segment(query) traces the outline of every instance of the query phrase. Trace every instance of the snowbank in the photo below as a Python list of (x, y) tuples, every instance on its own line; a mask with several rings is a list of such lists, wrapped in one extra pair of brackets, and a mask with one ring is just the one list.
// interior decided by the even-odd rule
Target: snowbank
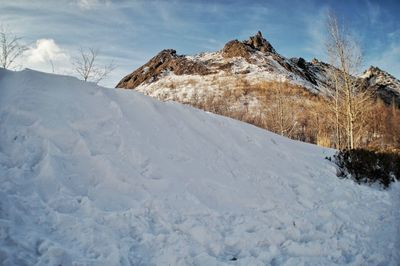
[(399, 263), (400, 186), (396, 183), (390, 191), (382, 191), (336, 178), (334, 166), (323, 157), (333, 154), (332, 150), (290, 140), (241, 122), (200, 111), (175, 103), (161, 103), (131, 90), (107, 89), (69, 77), (46, 74), (28, 70), (18, 72), (0, 71), (0, 265), (255, 265), (326, 265), (335, 264), (366, 265), (395, 265)]

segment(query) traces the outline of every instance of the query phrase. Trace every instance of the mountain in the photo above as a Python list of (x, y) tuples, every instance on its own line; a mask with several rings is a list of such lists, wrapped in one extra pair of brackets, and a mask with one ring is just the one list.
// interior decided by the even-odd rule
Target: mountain
[(334, 265), (338, 264), (367, 265), (397, 265), (400, 260), (399, 221), (400, 186), (397, 182), (388, 190), (357, 185), (351, 181), (336, 178), (336, 167), (324, 157), (333, 155), (334, 150), (291, 140), (245, 123), (199, 110), (173, 102), (163, 103), (131, 90), (108, 89), (70, 77), (42, 73), (30, 70), (15, 72), (0, 70), (0, 265), (284, 265)]
[(366, 85), (369, 88), (378, 94), (378, 95), (384, 102), (389, 103), (395, 101), (400, 108), (400, 81), (393, 76), (377, 67), (372, 66), (362, 74), (360, 78)]
[[(346, 140), (346, 130), (339, 131), (340, 139), (334, 127), (336, 119), (333, 110), (331, 97), (334, 93), (332, 86), (332, 73), (338, 70), (331, 65), (315, 59), (309, 62), (301, 58), (287, 58), (279, 54), (275, 48), (259, 32), (245, 41), (232, 40), (228, 42), (220, 51), (203, 53), (192, 56), (179, 55), (172, 49), (162, 51), (147, 63), (125, 77), (117, 84), (117, 88), (133, 89), (163, 101), (175, 101), (193, 106), (197, 108), (250, 123), (293, 139), (317, 144), (328, 147), (337, 147), (339, 139)], [(359, 135), (355, 137), (357, 147), (382, 150), (400, 150), (400, 108), (392, 108), (388, 107), (394, 102), (400, 107), (400, 81), (378, 68), (371, 67), (361, 76), (351, 78), (359, 87), (382, 99), (384, 103), (369, 101), (353, 105), (358, 107), (355, 128)], [(344, 120), (338, 122), (342, 125), (347, 124)], [(344, 140), (341, 144), (343, 149)], [(380, 125), (375, 123), (381, 121)]]
[[(333, 70), (333, 66), (315, 59), (309, 62), (301, 58), (286, 58), (278, 53), (270, 43), (259, 32), (245, 41), (232, 40), (225, 45), (222, 50), (215, 52), (202, 53), (192, 56), (177, 55), (176, 51), (171, 49), (161, 51), (147, 63), (125, 77), (117, 84), (117, 88), (135, 89), (151, 96), (159, 98), (163, 95), (167, 98), (172, 98), (186, 89), (185, 80), (202, 79), (201, 87), (218, 87), (213, 81), (218, 80), (225, 82), (229, 77), (234, 78), (238, 76), (251, 82), (268, 81), (284, 81), (304, 87), (314, 93), (326, 94), (330, 88), (327, 84), (329, 72)], [(394, 96), (400, 107), (400, 81), (389, 74), (375, 67), (371, 67), (359, 77), (355, 77), (369, 89), (375, 92), (387, 103), (391, 103)], [(166, 89), (164, 84), (167, 80), (175, 83), (176, 91)], [(186, 101), (185, 97), (177, 97), (181, 101)]]
[(188, 78), (192, 75), (204, 80), (204, 86), (213, 86), (212, 81), (216, 79), (222, 79), (221, 80), (239, 75), (248, 79), (288, 81), (305, 87), (313, 91), (324, 90), (324, 86), (325, 82), (323, 74), (329, 66), (316, 60), (311, 63), (307, 62), (302, 58), (296, 58), (288, 59), (278, 54), (269, 42), (263, 38), (260, 32), (246, 41), (241, 42), (237, 40), (229, 41), (220, 52), (203, 53), (193, 56), (187, 56), (177, 55), (175, 50), (170, 49), (162, 51), (147, 63), (122, 79), (116, 86), (118, 88), (136, 89), (152, 96), (153, 87), (158, 87), (162, 89), (159, 83), (168, 78), (174, 80), (180, 87), (180, 82), (184, 77)]

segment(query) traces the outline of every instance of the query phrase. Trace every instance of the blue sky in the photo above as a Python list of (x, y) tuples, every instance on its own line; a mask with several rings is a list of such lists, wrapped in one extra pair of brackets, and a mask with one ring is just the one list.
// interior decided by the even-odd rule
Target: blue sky
[(260, 30), (279, 53), (287, 57), (303, 57), (308, 61), (314, 57), (325, 61), (324, 46), (324, 25), (326, 14), (330, 8), (335, 12), (339, 19), (343, 20), (355, 37), (361, 44), (364, 55), (364, 69), (373, 64), (400, 78), (400, 0), (378, 1), (369, 0), (347, 1), (342, 0), (330, 1), (306, 0), (301, 1), (249, 0), (238, 1), (218, 0), (164, 0), (130, 1), (118, 0), (69, 0), (46, 1), (0, 0), (0, 22), (22, 36), (31, 48), (25, 53), (24, 66), (51, 72), (50, 59), (53, 63), (57, 73), (73, 73), (69, 61), (71, 57), (75, 56), (80, 47), (94, 47), (99, 49), (101, 63), (113, 60), (118, 67), (104, 84), (111, 87), (124, 76), (146, 62), (162, 49), (173, 48), (180, 54), (192, 54), (204, 51), (213, 51), (221, 49), (226, 42), (232, 39), (244, 40)]

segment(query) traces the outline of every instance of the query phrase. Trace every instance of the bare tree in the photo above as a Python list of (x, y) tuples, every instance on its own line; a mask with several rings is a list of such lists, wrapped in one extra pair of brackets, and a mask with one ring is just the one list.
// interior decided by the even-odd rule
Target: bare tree
[(292, 137), (292, 134), (297, 125), (295, 113), (293, 108), (294, 102), (290, 95), (286, 92), (290, 89), (287, 88), (287, 84), (282, 82), (278, 82), (273, 84), (270, 92), (272, 97), (272, 104), (267, 111), (270, 117), (271, 130), (283, 136)]
[(79, 56), (73, 58), (73, 64), (75, 68), (75, 72), (79, 75), (79, 77), (85, 81), (91, 81), (97, 83), (107, 78), (110, 74), (116, 67), (113, 62), (106, 65), (99, 65), (97, 61), (98, 61), (98, 49), (91, 48), (85, 49), (81, 48), (80, 51)]
[[(344, 117), (346, 133), (346, 147), (352, 149), (356, 147), (356, 140), (360, 141), (360, 134), (362, 134), (361, 126), (364, 122), (363, 115), (366, 108), (366, 103), (371, 101), (371, 95), (368, 91), (364, 90), (359, 86), (355, 77), (358, 71), (362, 61), (362, 55), (359, 47), (356, 41), (348, 34), (343, 26), (339, 24), (338, 20), (334, 14), (330, 13), (327, 20), (327, 29), (328, 33), (327, 50), (331, 63), (338, 69), (333, 71), (334, 89), (335, 112), (337, 119), (336, 133), (338, 140), (337, 146), (342, 144), (339, 141), (340, 136), (339, 127), (341, 113)], [(340, 100), (343, 99), (343, 111), (340, 107)]]
[(332, 90), (328, 90), (328, 95), (329, 101), (327, 101), (327, 106), (333, 114), (333, 116), (328, 115), (328, 118), (331, 119), (334, 124), (335, 133), (334, 134), (334, 145), (337, 150), (343, 148), (341, 129), (343, 126), (343, 113), (342, 113), (344, 101), (342, 96), (343, 94), (341, 88), (342, 87), (339, 83), (339, 70), (334, 67), (332, 69), (328, 69), (327, 74), (329, 78), (328, 83)]
[(19, 37), (2, 25), (0, 25), (0, 66), (6, 69), (11, 69), (15, 67), (16, 61), (23, 53), (27, 48), (25, 45), (19, 44), (22, 38)]

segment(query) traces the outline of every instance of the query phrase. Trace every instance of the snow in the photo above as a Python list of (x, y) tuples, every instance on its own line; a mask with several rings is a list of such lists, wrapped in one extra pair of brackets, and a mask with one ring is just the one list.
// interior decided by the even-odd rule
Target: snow
[(400, 81), (393, 76), (386, 72), (372, 66), (367, 70), (364, 73), (358, 77), (364, 79), (369, 79), (368, 81), (371, 86), (378, 84), (382, 86), (390, 86), (391, 90), (400, 93)]
[[(317, 93), (324, 88), (322, 84), (318, 87), (301, 77), (289, 71), (282, 66), (271, 56), (267, 56), (260, 52), (256, 52), (251, 58), (254, 63), (249, 63), (242, 57), (224, 58), (220, 52), (207, 52), (185, 57), (189, 60), (202, 63), (208, 66), (214, 73), (206, 75), (176, 75), (171, 71), (164, 71), (157, 81), (152, 80), (141, 84), (134, 89), (145, 94), (163, 101), (172, 100), (184, 103), (190, 102), (194, 93), (198, 96), (221, 95), (226, 90), (232, 90), (236, 85), (238, 78), (245, 80), (251, 84), (257, 84), (272, 81), (287, 82), (307, 88), (310, 92)], [(223, 70), (218, 67), (229, 64), (232, 66)], [(291, 64), (294, 69), (298, 67), (294, 65), (288, 60), (283, 59), (287, 64)]]
[(15, 72), (0, 69), (0, 265), (336, 265), (399, 265), (400, 186), (397, 182), (389, 191), (357, 185), (350, 181), (337, 179), (335, 167), (323, 157), (333, 155), (335, 151), (287, 139), (247, 124), (170, 102), (162, 103), (134, 91), (104, 88), (69, 77), (41, 73), (30, 70)]

